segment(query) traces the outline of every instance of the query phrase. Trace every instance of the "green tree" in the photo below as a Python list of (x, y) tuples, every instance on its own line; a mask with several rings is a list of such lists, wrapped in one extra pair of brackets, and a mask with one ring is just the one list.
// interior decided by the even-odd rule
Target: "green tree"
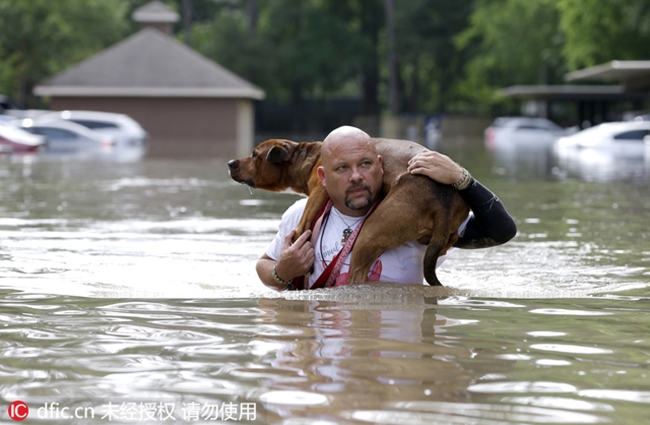
[(287, 100), (333, 92), (355, 75), (358, 66), (354, 37), (341, 21), (315, 1), (293, 0), (276, 0), (260, 4), (258, 27), (254, 35), (249, 33), (246, 11), (243, 2), (228, 9), (224, 8), (212, 21), (194, 25), (193, 34), (197, 50), (264, 88), (271, 98)]
[(571, 70), (582, 68), (614, 60), (650, 60), (650, 3), (646, 0), (598, 0), (588, 5), (582, 0), (559, 0), (558, 6), (561, 13), (561, 27), (566, 35), (566, 42), (563, 52)]
[(354, 63), (358, 68), (353, 79), (360, 89), (361, 101), (361, 114), (366, 115), (377, 115), (381, 112), (380, 93), (380, 88), (382, 84), (380, 73), (382, 66), (381, 45), (380, 38), (383, 34), (383, 30), (385, 23), (384, 0), (350, 0), (346, 1), (334, 0), (324, 0), (324, 6), (327, 11), (343, 22), (348, 32), (354, 35), (355, 39), (354, 47), (355, 51)]
[(408, 2), (395, 2), (396, 24), (396, 40), (398, 48), (402, 86), (402, 109), (409, 112), (434, 111), (444, 112), (453, 109), (456, 95), (457, 85), (461, 78), (462, 70), (466, 59), (464, 53), (455, 46), (454, 39), (460, 32), (466, 29), (472, 9), (473, 1), (441, 0), (412, 0)]
[(236, 7), (230, 7), (221, 9), (211, 20), (205, 19), (201, 22), (194, 23), (192, 27), (193, 48), (224, 66), (235, 73), (265, 89), (270, 98), (282, 97), (283, 91), (276, 78), (278, 65), (274, 52), (274, 48), (269, 39), (258, 33), (252, 35), (248, 33), (247, 22), (244, 10)]
[(38, 82), (91, 55), (124, 37), (129, 29), (129, 24), (125, 16), (129, 9), (130, 3), (125, 0), (116, 0), (109, 2), (102, 0), (0, 0), (0, 92), (15, 98), (20, 103), (32, 105), (38, 101), (30, 96), (32, 88)]
[(192, 37), (195, 48), (204, 54), (266, 90), (269, 99), (280, 100), (290, 104), (293, 111), (294, 130), (298, 131), (301, 124), (307, 121), (303, 101), (307, 98), (325, 98), (340, 90), (350, 81), (358, 78), (361, 65), (359, 51), (364, 49), (363, 40), (329, 8), (327, 3), (315, 0), (275, 0), (258, 3), (257, 29), (251, 34), (245, 2), (235, 3), (229, 8), (223, 8), (212, 22), (195, 23)]
[(562, 53), (564, 42), (564, 36), (560, 28), (560, 16), (557, 6), (557, 0), (477, 0), (468, 28), (455, 38), (458, 48), (470, 51), (472, 56), (465, 69), (465, 79), (459, 91), (459, 96), (464, 100), (465, 108), (470, 109), (474, 103), (476, 109), (485, 111), (498, 100), (494, 95), (496, 89), (519, 84), (560, 84), (567, 69)]

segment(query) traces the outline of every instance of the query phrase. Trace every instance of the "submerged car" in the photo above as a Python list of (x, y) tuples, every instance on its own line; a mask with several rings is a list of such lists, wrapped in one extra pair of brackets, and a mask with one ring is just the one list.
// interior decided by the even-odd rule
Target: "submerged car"
[(590, 128), (571, 136), (560, 138), (554, 145), (552, 151), (552, 157), (560, 169), (589, 180), (610, 180), (636, 178), (647, 173), (650, 143), (650, 121), (631, 121), (627, 122), (617, 122), (602, 124)]
[(51, 112), (40, 115), (34, 119), (35, 123), (42, 124), (54, 120), (64, 120), (81, 125), (98, 133), (110, 136), (119, 146), (141, 146), (145, 145), (149, 137), (148, 133), (140, 126), (140, 124), (127, 115), (114, 113), (94, 111), (72, 110), (67, 110), (63, 111)]
[(8, 123), (3, 120), (0, 120), (0, 147), (3, 153), (33, 153), (38, 151), (45, 141), (44, 137), (27, 132)]
[(590, 150), (618, 157), (643, 158), (646, 150), (644, 142), (644, 138), (650, 135), (650, 121), (633, 121), (605, 123), (592, 127), (570, 136), (559, 138), (553, 146), (553, 153), (560, 158), (572, 155), (580, 151)]
[(577, 131), (577, 128), (564, 129), (553, 122), (544, 118), (522, 117), (501, 117), (495, 119), (493, 123), (484, 131), (484, 142), (486, 147), (491, 150), (519, 148), (550, 148), (557, 138)]
[(36, 123), (31, 117), (20, 121), (20, 128), (25, 131), (32, 134), (43, 136), (46, 141), (46, 151), (49, 152), (75, 154), (79, 153), (92, 152), (104, 150), (110, 150), (115, 144), (114, 140), (109, 136), (100, 134), (81, 125), (64, 120), (52, 120), (42, 123)]

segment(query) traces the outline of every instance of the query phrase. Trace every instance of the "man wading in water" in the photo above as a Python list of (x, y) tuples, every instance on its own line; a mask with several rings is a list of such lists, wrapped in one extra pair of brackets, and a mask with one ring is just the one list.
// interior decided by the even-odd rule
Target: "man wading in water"
[[(333, 204), (323, 220), (320, 232), (311, 239), (311, 232), (307, 231), (292, 244), (292, 239), (305, 207), (307, 198), (297, 201), (283, 214), (278, 233), (267, 250), (257, 262), (256, 271), (264, 284), (278, 290), (291, 289), (293, 279), (304, 275), (314, 266), (307, 287), (312, 288), (340, 250), (349, 236), (370, 212), (378, 200), (383, 182), (382, 158), (378, 155), (370, 136), (358, 128), (346, 126), (333, 130), (323, 141), (321, 152), (322, 165), (317, 172)], [(411, 159), (407, 170), (413, 174), (422, 174), (440, 183), (450, 185), (457, 189), (472, 211), (459, 230), (460, 238), (454, 247), (490, 247), (506, 242), (516, 235), (516, 225), (498, 198), (469, 174), (466, 170), (446, 156), (434, 151), (424, 151)], [(384, 281), (402, 283), (423, 284), (423, 258), (427, 247), (415, 241), (411, 241), (398, 247), (385, 251), (371, 267), (368, 281)], [(346, 282), (350, 259), (349, 253), (335, 279), (337, 283)], [(437, 267), (444, 261), (444, 256), (439, 259)]]

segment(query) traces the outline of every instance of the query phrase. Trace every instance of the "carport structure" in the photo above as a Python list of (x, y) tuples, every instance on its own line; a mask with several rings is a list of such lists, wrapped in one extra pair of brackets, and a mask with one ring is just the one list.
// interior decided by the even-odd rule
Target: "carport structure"
[[(574, 84), (560, 85), (514, 86), (508, 87), (499, 91), (499, 95), (503, 97), (526, 99), (544, 103), (543, 115), (549, 119), (550, 104), (556, 102), (573, 102), (577, 107), (578, 125), (588, 120), (592, 125), (611, 120), (611, 111), (615, 105), (626, 104), (628, 109), (640, 111), (647, 107), (650, 100), (650, 61), (614, 61), (565, 74), (565, 80)], [(584, 82), (599, 82), (603, 85), (587, 85), (575, 84)], [(606, 83), (619, 83), (616, 85), (606, 85)]]

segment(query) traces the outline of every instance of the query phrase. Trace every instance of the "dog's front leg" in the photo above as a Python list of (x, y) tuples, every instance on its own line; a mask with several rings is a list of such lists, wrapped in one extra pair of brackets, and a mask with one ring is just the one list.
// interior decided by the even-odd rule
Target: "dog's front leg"
[(309, 228), (316, 217), (320, 209), (327, 198), (327, 193), (324, 187), (319, 184), (311, 191), (304, 211), (300, 221), (297, 227), (293, 242)]

